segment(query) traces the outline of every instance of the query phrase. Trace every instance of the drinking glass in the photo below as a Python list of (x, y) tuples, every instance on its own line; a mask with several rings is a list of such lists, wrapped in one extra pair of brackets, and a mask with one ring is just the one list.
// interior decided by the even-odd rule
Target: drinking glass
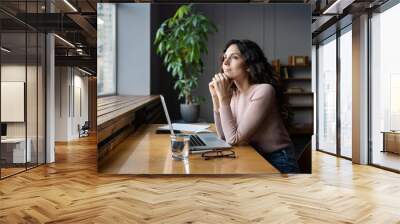
[(177, 135), (171, 135), (170, 137), (171, 141), (171, 145), (172, 157), (174, 160), (188, 160), (189, 152), (189, 142), (190, 138), (189, 135), (179, 134), (175, 134)]

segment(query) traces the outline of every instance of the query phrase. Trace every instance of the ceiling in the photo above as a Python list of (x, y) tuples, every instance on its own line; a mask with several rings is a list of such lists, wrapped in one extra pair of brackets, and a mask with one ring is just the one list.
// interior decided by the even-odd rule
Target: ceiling
[[(115, 3), (130, 2), (174, 3), (195, 2), (222, 3), (227, 1), (219, 0), (175, 1), (167, 0), (103, 0), (47, 0), (47, 8), (46, 5), (46, 0), (18, 0), (1, 0), (0, 5), (0, 19), (2, 32), (9, 33), (3, 38), (10, 38), (6, 41), (14, 41), (15, 48), (17, 45), (24, 46), (18, 32), (25, 31), (26, 28), (41, 32), (55, 32), (60, 38), (55, 38), (56, 50), (56, 64), (61, 65), (82, 66), (83, 63), (89, 70), (96, 71), (97, 23), (96, 6), (98, 2), (111, 2)], [(322, 13), (336, 1), (334, 0), (232, 0), (228, 2), (273, 3), (307, 3), (311, 5), (313, 15), (312, 22), (313, 38), (318, 35), (341, 18), (347, 14), (355, 14), (368, 8), (376, 7), (387, 0), (339, 0), (350, 2), (342, 5), (341, 14), (333, 14), (325, 15)], [(51, 7), (53, 13), (48, 13)], [(70, 43), (67, 43), (61, 39), (63, 39)]]

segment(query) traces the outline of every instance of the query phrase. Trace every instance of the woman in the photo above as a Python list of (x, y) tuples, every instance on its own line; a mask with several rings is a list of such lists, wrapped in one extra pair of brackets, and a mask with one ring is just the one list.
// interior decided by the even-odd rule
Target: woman
[(247, 142), (252, 146), (282, 173), (294, 173), (299, 171), (292, 142), (282, 120), (279, 109), (281, 92), (279, 88), (271, 66), (267, 61), (261, 48), (255, 43), (249, 40), (231, 40), (225, 46), (221, 69), (221, 73), (216, 73), (209, 85), (210, 92), (212, 97), (215, 123), (219, 137), (233, 145), (243, 142)]

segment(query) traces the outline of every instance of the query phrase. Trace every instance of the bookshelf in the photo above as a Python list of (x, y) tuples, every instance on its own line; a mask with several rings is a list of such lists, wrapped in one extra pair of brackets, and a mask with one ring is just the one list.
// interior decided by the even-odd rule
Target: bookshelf
[(275, 60), (272, 64), (275, 71), (279, 76), (279, 80), (284, 92), (283, 96), (285, 104), (287, 104), (289, 111), (289, 118), (286, 125), (292, 141), (295, 147), (297, 155), (300, 155), (298, 161), (300, 166), (308, 167), (309, 172), (311, 172), (311, 137), (314, 131), (313, 129), (314, 99), (314, 94), (312, 91), (311, 66), (309, 62), (307, 65), (280, 65), (279, 60)]
[(296, 95), (303, 96), (307, 96), (311, 95), (312, 97), (313, 93), (311, 92), (286, 92), (283, 94), (288, 95)]
[(287, 82), (291, 81), (310, 81), (311, 83), (311, 77), (294, 77), (292, 78), (287, 78), (282, 80)]
[(289, 131), (292, 136), (301, 135), (311, 136), (313, 133), (313, 110), (314, 94), (312, 91), (311, 64), (303, 65), (288, 65), (276, 63), (273, 62), (273, 66), (276, 72), (279, 76), (284, 93), (285, 102), (287, 102), (289, 110), (291, 111), (291, 115), (289, 121), (291, 127)]

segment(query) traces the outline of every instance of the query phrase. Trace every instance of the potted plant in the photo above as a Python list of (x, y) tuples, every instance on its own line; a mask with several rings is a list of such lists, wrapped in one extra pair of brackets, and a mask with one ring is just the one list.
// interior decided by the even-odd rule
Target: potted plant
[(172, 75), (175, 80), (174, 89), (179, 90), (179, 95), (178, 99), (184, 99), (184, 103), (180, 107), (182, 117), (185, 122), (197, 122), (200, 108), (199, 105), (200, 97), (193, 96), (192, 92), (198, 85), (198, 80), (199, 76), (203, 71), (203, 63), (201, 57), (202, 53), (207, 53), (207, 46), (208, 34), (217, 31), (216, 26), (203, 15), (193, 11), (192, 4), (181, 6), (172, 17), (163, 22), (157, 31), (154, 43), (156, 46), (156, 53), (163, 58), (163, 62), (167, 69)]

